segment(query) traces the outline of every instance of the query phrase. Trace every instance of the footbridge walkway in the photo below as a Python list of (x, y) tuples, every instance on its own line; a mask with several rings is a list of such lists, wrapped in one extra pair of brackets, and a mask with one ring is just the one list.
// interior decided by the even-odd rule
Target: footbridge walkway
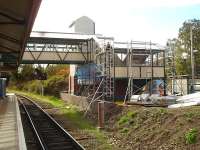
[(93, 61), (94, 59), (94, 50), (95, 44), (94, 39), (96, 35), (90, 35), (71, 33), (46, 32), (32, 32), (27, 44), (22, 60), (21, 64), (78, 64), (89, 63)]

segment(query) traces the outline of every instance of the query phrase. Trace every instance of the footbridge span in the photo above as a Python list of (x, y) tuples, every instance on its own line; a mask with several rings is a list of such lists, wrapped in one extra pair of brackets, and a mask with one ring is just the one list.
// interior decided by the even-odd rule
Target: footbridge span
[(94, 35), (90, 35), (71, 33), (66, 33), (46, 32), (32, 32), (27, 44), (22, 60), (21, 64), (80, 64), (89, 63), (94, 61), (94, 50), (96, 46), (97, 48), (96, 42), (94, 42)]

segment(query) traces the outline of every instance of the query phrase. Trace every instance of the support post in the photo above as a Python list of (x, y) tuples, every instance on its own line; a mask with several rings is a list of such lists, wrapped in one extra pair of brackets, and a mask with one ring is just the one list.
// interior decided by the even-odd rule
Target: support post
[[(164, 82), (163, 80), (164, 84), (164, 96), (168, 95), (167, 94), (166, 88), (167, 90), (166, 83), (167, 82), (166, 79), (167, 79), (166, 75), (166, 71), (165, 66), (166, 68), (165, 56), (165, 52), (163, 52), (163, 57), (164, 71)], [(175, 78), (174, 75), (176, 74), (173, 74), (173, 78)], [(173, 69), (174, 69), (174, 68), (173, 67)], [(173, 80), (173, 82), (174, 82), (174, 81)]]
[(191, 48), (191, 68), (192, 74), (191, 87), (191, 93), (194, 93), (194, 63), (193, 50), (193, 38), (192, 27), (192, 23), (190, 26), (190, 34)]
[(153, 66), (154, 68), (153, 61), (153, 53), (151, 45), (152, 47), (151, 43), (152, 44), (150, 40), (150, 48), (151, 62), (151, 78), (150, 91), (150, 95), (154, 94), (153, 93), (152, 89), (153, 87), (153, 81), (154, 77)]
[(44, 81), (40, 80), (40, 91), (41, 89), (40, 94), (42, 96), (44, 96), (44, 91), (43, 82)]
[(102, 102), (98, 102), (98, 129), (103, 129), (104, 127), (104, 102), (100, 101)]

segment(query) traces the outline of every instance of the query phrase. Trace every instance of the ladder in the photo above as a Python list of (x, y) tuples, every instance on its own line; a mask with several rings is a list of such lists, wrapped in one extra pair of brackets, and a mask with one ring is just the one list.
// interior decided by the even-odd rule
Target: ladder
[[(92, 88), (90, 89), (91, 93), (88, 97), (89, 99), (93, 98), (91, 99), (99, 100), (99, 99), (107, 101), (113, 101), (114, 97), (114, 54), (113, 41), (109, 41), (106, 45), (104, 40), (104, 45), (100, 48), (96, 54), (96, 59), (97, 67), (96, 71), (100, 74), (96, 75), (96, 76), (94, 84)], [(100, 88), (99, 86), (100, 84)]]
[(114, 97), (114, 49), (112, 45), (111, 47), (111, 43), (107, 43), (105, 48), (104, 61), (105, 61), (104, 64), (104, 70), (103, 79), (104, 77), (103, 89), (104, 99), (107, 101), (112, 101)]

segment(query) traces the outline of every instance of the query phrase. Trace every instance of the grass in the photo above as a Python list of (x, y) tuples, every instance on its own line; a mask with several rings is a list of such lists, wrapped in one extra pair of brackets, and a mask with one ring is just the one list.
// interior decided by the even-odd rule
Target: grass
[(135, 118), (137, 114), (137, 112), (130, 111), (125, 114), (126, 115), (121, 116), (121, 117), (118, 122), (118, 123), (120, 126), (123, 125), (130, 123), (134, 122), (133, 121), (133, 118)]
[(37, 102), (37, 101), (40, 102), (47, 103), (54, 107), (59, 108), (64, 107), (66, 104), (62, 100), (52, 96), (43, 96), (36, 94), (22, 91), (10, 90), (9, 88), (8, 92), (10, 92), (22, 95), (29, 97), (33, 99)]
[(185, 115), (186, 120), (191, 122), (192, 120), (199, 119), (200, 117), (200, 113), (199, 109), (196, 109), (195, 107), (189, 111), (184, 113), (184, 117)]
[(87, 133), (93, 136), (97, 139), (97, 141), (101, 143), (101, 147), (97, 148), (100, 150), (101, 149), (111, 150), (113, 147), (108, 142), (107, 143), (108, 139), (105, 135), (104, 132), (97, 130), (97, 129), (90, 121), (83, 117), (82, 111), (81, 113), (76, 106), (67, 104), (63, 101), (62, 100), (52, 96), (42, 96), (40, 95), (27, 92), (12, 90), (9, 89), (8, 92), (10, 92), (22, 95), (29, 97), (33, 99), (37, 102), (45, 103), (57, 108), (59, 108), (63, 115), (65, 115), (73, 124), (75, 128), (82, 130)]
[(112, 145), (108, 143), (108, 138), (105, 134), (104, 131), (100, 131), (96, 129), (92, 130), (87, 130), (85, 131), (91, 135), (95, 136), (99, 142), (100, 141), (101, 141), (101, 145), (100, 146), (95, 148), (95, 149), (102, 150), (113, 150), (113, 147), (115, 149), (113, 145), (112, 147)]
[(183, 118), (184, 116), (186, 120), (190, 123), (195, 122), (195, 121), (200, 119), (200, 111), (199, 106), (194, 107), (196, 106), (194, 106), (190, 108), (185, 112), (183, 114)]
[(114, 101), (116, 103), (114, 104), (120, 105), (124, 105), (124, 100), (120, 100), (118, 99)]
[(72, 105), (67, 107), (66, 108), (61, 110), (66, 117), (71, 121), (72, 121), (75, 126), (76, 127), (80, 129), (94, 130), (96, 128), (92, 125), (93, 124), (84, 118), (82, 113), (78, 111), (77, 107)]
[(124, 128), (119, 132), (124, 133), (128, 133), (129, 132), (129, 128)]
[(193, 128), (191, 129), (185, 133), (185, 139), (187, 144), (192, 144), (196, 143), (197, 139), (198, 130), (195, 128)]
[(160, 107), (159, 112), (161, 115), (167, 114), (167, 110), (163, 108), (161, 108)]

